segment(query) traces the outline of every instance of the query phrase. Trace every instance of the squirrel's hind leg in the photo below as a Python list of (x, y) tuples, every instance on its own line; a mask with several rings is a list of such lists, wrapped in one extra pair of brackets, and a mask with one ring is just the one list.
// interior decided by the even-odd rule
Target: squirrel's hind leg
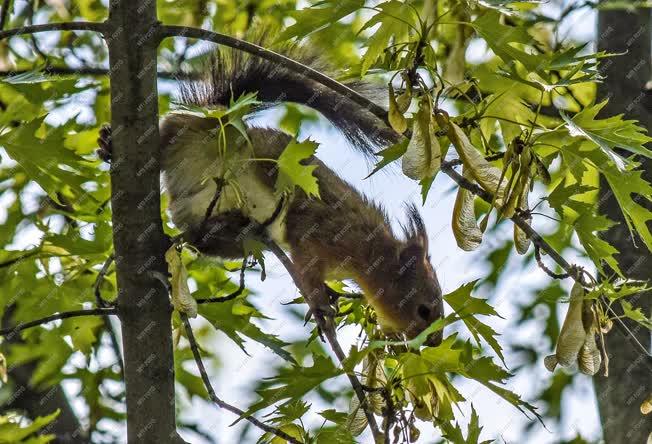
[(193, 228), (187, 231), (187, 240), (203, 254), (235, 259), (244, 257), (244, 248), (243, 243), (248, 234), (254, 232), (257, 225), (238, 210), (234, 210), (217, 214), (212, 216), (200, 227)]

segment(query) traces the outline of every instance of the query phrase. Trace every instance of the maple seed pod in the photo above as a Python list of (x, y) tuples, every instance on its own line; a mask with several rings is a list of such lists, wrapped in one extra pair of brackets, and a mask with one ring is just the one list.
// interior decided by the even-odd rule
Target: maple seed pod
[[(529, 248), (531, 241), (527, 235), (518, 225), (514, 224), (514, 233), (513, 235), (515, 248), (518, 254), (526, 254)], [(528, 216), (525, 220), (529, 226), (531, 224), (532, 218)]]
[(549, 355), (544, 358), (544, 365), (547, 370), (553, 373), (555, 369), (558, 364), (557, 357), (553, 354), (554, 355)]
[[(460, 186), (458, 190), (453, 210), (452, 225), (452, 230), (458, 246), (465, 251), (473, 251), (481, 244), (483, 233), (477, 224), (474, 208), (474, 195), (466, 189)], [(467, 179), (472, 180), (466, 168), (463, 168), (462, 174)]]
[(352, 396), (350, 401), (349, 408), (349, 413), (345, 425), (346, 429), (350, 432), (352, 436), (358, 436), (367, 428), (368, 422), (364, 410), (360, 406), (360, 402), (357, 396)]
[(535, 155), (534, 158), (537, 174), (545, 185), (549, 185), (551, 181), (551, 177), (546, 166), (543, 163), (539, 157)]
[(450, 50), (448, 56), (443, 72), (443, 79), (450, 84), (455, 85), (464, 82), (465, 64), (466, 42), (467, 41), (463, 27), (463, 25), (458, 25), (458, 29), (456, 33), (456, 37)]
[(389, 102), (388, 119), (391, 126), (394, 130), (400, 134), (402, 134), (406, 131), (407, 127), (407, 121), (403, 114), (399, 109), (396, 99), (393, 87), (390, 83), (389, 88)]
[(420, 431), (414, 424), (410, 424), (409, 429), (410, 442), (417, 442), (420, 436)]
[[(501, 170), (487, 162), (481, 154), (471, 143), (466, 135), (459, 126), (449, 121), (447, 134), (451, 142), (456, 149), (463, 163), (470, 171), (475, 180), (481, 187), (487, 191), (495, 194), (495, 202), (497, 206), (503, 206), (505, 187), (500, 182), (501, 174)], [(438, 123), (443, 126), (439, 120), (438, 114)]]
[(595, 340), (595, 333), (592, 331), (587, 334), (586, 339), (580, 350), (578, 358), (578, 365), (581, 372), (587, 375), (593, 376), (599, 371), (601, 363), (601, 356)]
[(643, 402), (640, 407), (640, 410), (643, 415), (646, 415), (652, 412), (652, 393), (650, 393), (646, 399)]
[(516, 180), (516, 184), (511, 191), (505, 205), (502, 209), (501, 213), (503, 217), (509, 218), (514, 217), (515, 211), (522, 196), (525, 191), (529, 187), (529, 183), (530, 177), (523, 171)]
[(605, 334), (610, 332), (613, 327), (613, 321), (610, 319), (608, 319), (602, 323), (600, 327), (601, 332)]
[(582, 318), (583, 310), (584, 289), (580, 283), (575, 282), (571, 291), (568, 311), (560, 332), (556, 347), (556, 357), (559, 364), (565, 367), (571, 366), (577, 361), (579, 352), (586, 340), (586, 333)]
[[(518, 225), (514, 224), (514, 243), (516, 250), (520, 255), (525, 254), (528, 250), (531, 242), (529, 238), (526, 234)], [(519, 202), (518, 207), (522, 209), (528, 209), (528, 203), (529, 187), (525, 186), (521, 195)], [(528, 216), (524, 218), (525, 222), (529, 225), (531, 225), (532, 218), (528, 212)]]
[(417, 180), (435, 176), (441, 167), (441, 148), (437, 139), (435, 122), (431, 115), (430, 106), (426, 103), (422, 102), (414, 118), (412, 137), (409, 142), (405, 153), (402, 159), (402, 171), (408, 177)]
[(406, 87), (405, 91), (396, 98), (396, 102), (398, 110), (402, 113), (405, 113), (409, 108), (411, 103), (412, 97), (412, 87), (409, 79), (405, 79), (406, 81)]
[(197, 303), (191, 294), (188, 285), (188, 275), (187, 270), (183, 264), (180, 254), (174, 245), (167, 250), (165, 256), (171, 276), (170, 280), (171, 288), (171, 301), (175, 310), (186, 315), (191, 318), (197, 317)]

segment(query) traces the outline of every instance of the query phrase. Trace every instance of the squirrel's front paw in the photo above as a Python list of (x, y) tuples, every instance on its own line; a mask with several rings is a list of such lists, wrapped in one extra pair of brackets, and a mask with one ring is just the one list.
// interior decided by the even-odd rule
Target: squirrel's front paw
[(101, 127), (97, 141), (99, 147), (96, 151), (96, 153), (100, 159), (101, 159), (105, 162), (110, 163), (112, 158), (112, 133), (110, 125), (106, 124)]

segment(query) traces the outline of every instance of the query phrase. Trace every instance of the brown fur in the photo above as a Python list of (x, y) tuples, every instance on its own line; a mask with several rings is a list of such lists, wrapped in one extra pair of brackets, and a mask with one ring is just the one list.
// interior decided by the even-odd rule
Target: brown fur
[[(404, 230), (404, 238), (400, 239), (394, 234), (384, 211), (357, 191), (318, 159), (314, 157), (307, 161), (317, 166), (314, 172), (319, 184), (320, 198), (310, 198), (299, 190), (288, 203), (282, 217), (285, 225), (283, 242), (290, 253), (312, 298), (326, 310), (329, 303), (323, 282), (330, 277), (354, 279), (364, 291), (368, 302), (374, 306), (387, 331), (413, 337), (442, 315), (441, 292), (436, 276), (427, 256), (428, 243), (424, 225), (415, 208), (410, 206), (408, 213), (409, 221)], [(162, 138), (167, 145), (163, 151), (164, 178), (169, 182), (173, 166), (170, 161), (178, 154), (192, 166), (194, 160), (185, 148), (189, 137), (198, 144), (205, 143), (207, 147), (214, 143), (214, 137), (209, 135), (209, 128), (215, 128), (215, 122), (191, 116), (172, 115), (162, 122)], [(223, 212), (214, 212), (205, 227), (208, 233), (197, 233), (202, 240), (195, 244), (203, 253), (224, 256), (242, 256), (242, 240), (251, 228), (247, 217), (235, 211)], [(273, 129), (249, 128), (248, 133), (256, 157), (277, 159), (290, 140), (289, 136)], [(254, 162), (255, 176), (273, 192), (276, 175), (275, 164), (268, 162)], [(188, 224), (191, 230), (198, 230), (204, 218), (200, 217)], [(196, 160), (197, 166), (204, 167), (214, 161), (207, 159)], [(168, 188), (172, 202), (180, 196), (175, 189)], [(197, 171), (183, 174), (197, 178), (202, 175)], [(242, 146), (228, 148), (243, 150), (247, 149), (242, 141)], [(188, 186), (190, 193), (197, 192), (194, 186)], [(205, 201), (203, 210), (209, 205)]]

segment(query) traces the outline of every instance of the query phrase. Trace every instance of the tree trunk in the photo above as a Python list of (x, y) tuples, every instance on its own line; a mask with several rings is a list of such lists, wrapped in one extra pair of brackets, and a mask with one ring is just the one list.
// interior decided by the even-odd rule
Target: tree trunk
[(167, 243), (160, 215), (159, 147), (156, 72), (156, 51), (159, 40), (156, 1), (111, 0), (108, 27), (105, 36), (109, 49), (110, 69), (113, 155), (111, 172), (113, 224), (118, 290), (118, 310), (122, 330), (125, 370), (128, 442), (134, 444), (183, 442), (176, 432), (173, 351), (171, 337), (171, 309), (166, 288), (161, 280), (166, 279), (167, 269), (164, 254)]
[[(604, 83), (598, 85), (599, 101), (609, 97), (609, 102), (603, 111), (610, 115), (625, 113), (626, 117), (638, 120), (648, 131), (652, 131), (652, 96), (646, 86), (652, 77), (650, 59), (652, 34), (650, 9), (641, 8), (632, 12), (622, 10), (600, 11), (597, 30), (598, 49), (611, 53), (628, 53), (622, 56), (603, 60), (601, 71), (606, 78)], [(645, 444), (652, 429), (652, 420), (642, 415), (639, 409), (642, 402), (652, 391), (652, 362), (633, 342), (633, 338), (629, 337), (622, 331), (611, 331), (607, 338), (607, 349), (610, 359), (609, 377), (596, 376), (594, 380), (605, 442), (611, 444)], [(600, 211), (618, 223), (603, 237), (620, 251), (618, 260), (624, 273), (630, 278), (652, 281), (652, 256), (639, 238), (634, 246), (620, 209), (609, 187), (603, 179), (601, 183), (600, 202)], [(640, 343), (650, 351), (650, 331), (636, 323), (625, 321)], [(650, 292), (631, 298), (634, 307), (640, 307), (649, 316), (652, 308)], [(652, 161), (645, 159), (642, 167), (645, 171), (644, 176), (648, 181), (652, 181)]]

